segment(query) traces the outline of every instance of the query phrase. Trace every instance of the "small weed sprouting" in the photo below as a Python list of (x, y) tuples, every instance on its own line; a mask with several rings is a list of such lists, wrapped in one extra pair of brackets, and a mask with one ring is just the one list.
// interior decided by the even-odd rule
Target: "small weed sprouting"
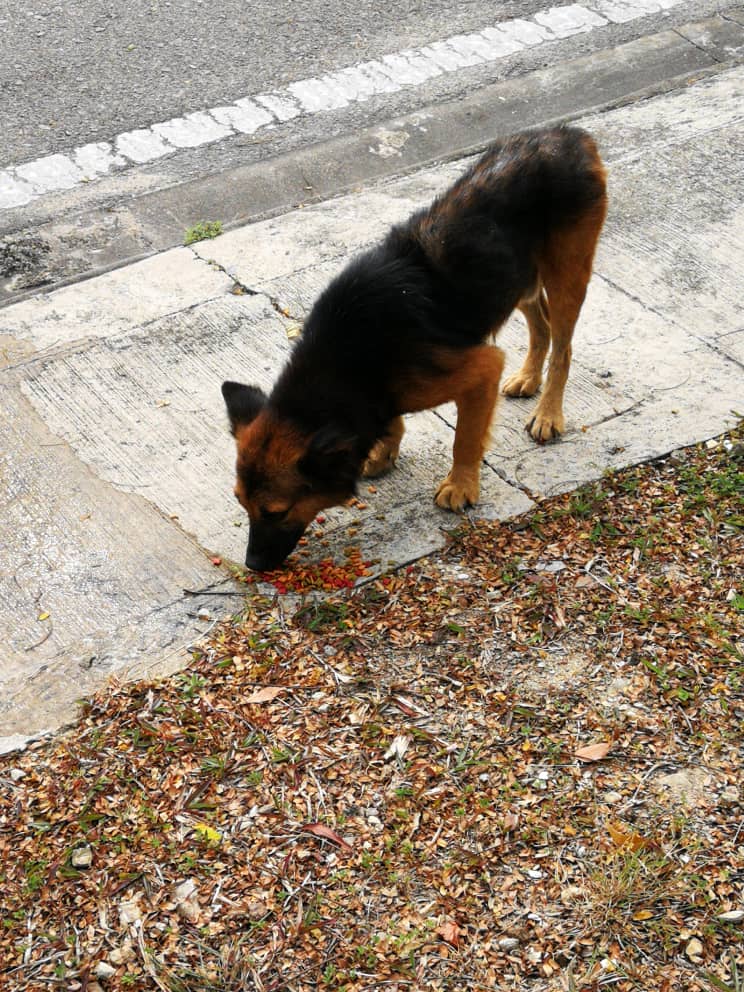
[(206, 222), (202, 221), (189, 229), (185, 232), (184, 245), (188, 246), (203, 240), (213, 239), (222, 234), (222, 223), (218, 221), (212, 222)]
[(296, 624), (301, 627), (316, 633), (330, 630), (345, 631), (350, 627), (347, 621), (348, 607), (345, 603), (324, 602), (309, 603), (296, 612), (294, 619)]

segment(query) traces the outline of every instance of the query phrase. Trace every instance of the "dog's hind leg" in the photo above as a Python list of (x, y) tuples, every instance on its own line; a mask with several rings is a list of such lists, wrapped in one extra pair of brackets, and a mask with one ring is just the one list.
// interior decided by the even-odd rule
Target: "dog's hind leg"
[(488, 344), (467, 350), (463, 355), (461, 367), (453, 370), (449, 383), (457, 408), (457, 420), (453, 450), (453, 461), (451, 470), (436, 492), (435, 501), (442, 508), (458, 511), (469, 505), (477, 503), (480, 491), (480, 469), (498, 396), (499, 383), (504, 363), (504, 355), (501, 350)]
[(547, 293), (550, 320), (551, 352), (546, 383), (539, 402), (526, 427), (533, 438), (540, 443), (560, 436), (564, 429), (563, 396), (571, 362), (573, 332), (583, 304), (591, 274), (595, 248), (604, 218), (605, 204), (601, 201), (571, 228), (554, 235), (549, 239), (540, 267), (540, 273)]
[(369, 478), (381, 475), (393, 468), (398, 457), (400, 445), (404, 432), (404, 424), (402, 416), (394, 417), (388, 424), (385, 433), (372, 447), (363, 466), (362, 475)]
[(540, 287), (536, 295), (529, 299), (522, 300), (518, 306), (525, 317), (528, 325), (529, 335), (528, 351), (521, 369), (505, 379), (502, 389), (503, 394), (510, 397), (529, 397), (536, 393), (542, 382), (542, 372), (546, 356), (549, 349), (551, 336), (548, 305), (544, 290)]

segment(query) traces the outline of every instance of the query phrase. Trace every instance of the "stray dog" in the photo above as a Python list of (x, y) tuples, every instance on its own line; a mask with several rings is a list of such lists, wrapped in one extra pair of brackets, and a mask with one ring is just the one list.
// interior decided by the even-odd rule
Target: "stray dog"
[(508, 396), (531, 396), (540, 388), (546, 354), (552, 345), (546, 386), (526, 428), (538, 443), (557, 437), (564, 429), (562, 403), (571, 357), (572, 336), (590, 278), (596, 245), (606, 212), (605, 171), (593, 139), (574, 127), (556, 127), (515, 134), (498, 141), (446, 192), (406, 222), (393, 227), (382, 243), (352, 260), (318, 297), (287, 363), (268, 398), (259, 388), (228, 381), (221, 386), (237, 451), (236, 496), (251, 518), (246, 567), (263, 572), (281, 565), (319, 510), (348, 501), (360, 476), (377, 476), (395, 464), (404, 430), (402, 415), (455, 401), (457, 409), (452, 468), (434, 495), (439, 507), (458, 511), (478, 501), (480, 471), (504, 362), (503, 352), (487, 342), (516, 307), (526, 316), (530, 341), (522, 370), (504, 380), (502, 391)]

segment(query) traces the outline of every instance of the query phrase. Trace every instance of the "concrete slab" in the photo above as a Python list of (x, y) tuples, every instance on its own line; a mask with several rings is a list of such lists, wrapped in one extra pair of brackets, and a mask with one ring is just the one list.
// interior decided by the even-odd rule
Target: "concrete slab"
[(180, 311), (226, 292), (231, 284), (226, 274), (205, 264), (188, 248), (180, 247), (94, 279), (68, 286), (48, 295), (40, 295), (0, 311), (0, 334), (31, 344), (36, 351), (67, 346), (79, 341), (94, 338), (105, 338), (145, 324), (168, 313)]
[[(227, 377), (270, 385), (289, 351), (283, 306), (300, 319), (338, 266), (452, 181), (466, 163), (445, 164), (230, 233), (226, 236), (4, 310), (0, 318), (0, 402), (5, 416), (0, 426), (0, 596), (5, 607), (0, 624), (0, 732), (10, 736), (59, 724), (69, 714), (72, 700), (113, 671), (138, 670), (150, 662), (177, 664), (184, 644), (203, 626), (192, 615), (215, 602), (184, 599), (182, 588), (203, 588), (215, 580), (206, 550), (241, 560), (246, 538), (246, 520), (231, 496), (233, 452), (218, 386)], [(623, 465), (708, 437), (732, 424), (744, 396), (741, 281), (744, 247), (740, 164), (744, 143), (744, 69), (738, 67), (676, 91), (582, 120), (598, 136), (610, 167), (611, 209), (585, 308), (578, 327), (566, 409), (569, 431), (559, 444), (535, 447), (522, 428), (534, 400), (502, 402), (484, 476), (480, 515), (506, 517), (530, 507), (530, 494), (559, 491)], [(403, 562), (440, 546), (457, 519), (433, 507), (430, 494), (449, 465), (453, 411), (447, 408), (410, 418), (399, 469), (365, 495), (367, 510), (329, 512), (324, 541), (311, 544), (314, 556), (339, 555), (350, 542), (381, 563)], [(526, 335), (517, 316), (500, 333), (512, 368), (520, 363)], [(255, 295), (231, 295), (235, 279)]]
[(0, 522), (0, 661), (0, 737), (56, 726), (68, 716), (75, 701), (115, 671), (136, 670), (159, 663), (202, 633), (206, 626), (193, 618), (208, 601), (195, 600), (186, 612), (180, 605), (184, 587), (199, 589), (215, 581), (214, 570), (200, 549), (141, 496), (121, 493), (86, 468), (61, 439), (53, 434), (13, 383), (0, 382)]

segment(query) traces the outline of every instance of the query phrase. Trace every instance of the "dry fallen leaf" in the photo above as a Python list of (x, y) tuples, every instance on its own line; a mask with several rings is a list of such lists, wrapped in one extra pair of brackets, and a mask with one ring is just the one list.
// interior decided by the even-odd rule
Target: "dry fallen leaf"
[(595, 744), (590, 745), (579, 748), (574, 752), (575, 757), (583, 761), (588, 762), (598, 761), (606, 757), (611, 747), (611, 742), (600, 742)]
[(644, 849), (654, 848), (656, 845), (654, 841), (641, 835), (624, 824), (616, 822), (610, 822), (607, 826), (607, 830), (616, 846), (620, 848), (634, 852)]
[(436, 933), (440, 935), (445, 942), (455, 947), (458, 945), (461, 929), (456, 922), (449, 920), (445, 920), (437, 929)]
[(245, 700), (246, 703), (253, 704), (268, 702), (273, 700), (284, 691), (284, 687), (280, 686), (267, 686), (255, 692)]
[(303, 831), (328, 840), (336, 844), (345, 850), (350, 852), (354, 849), (342, 837), (330, 828), (321, 823), (311, 823), (303, 825), (302, 829)]

